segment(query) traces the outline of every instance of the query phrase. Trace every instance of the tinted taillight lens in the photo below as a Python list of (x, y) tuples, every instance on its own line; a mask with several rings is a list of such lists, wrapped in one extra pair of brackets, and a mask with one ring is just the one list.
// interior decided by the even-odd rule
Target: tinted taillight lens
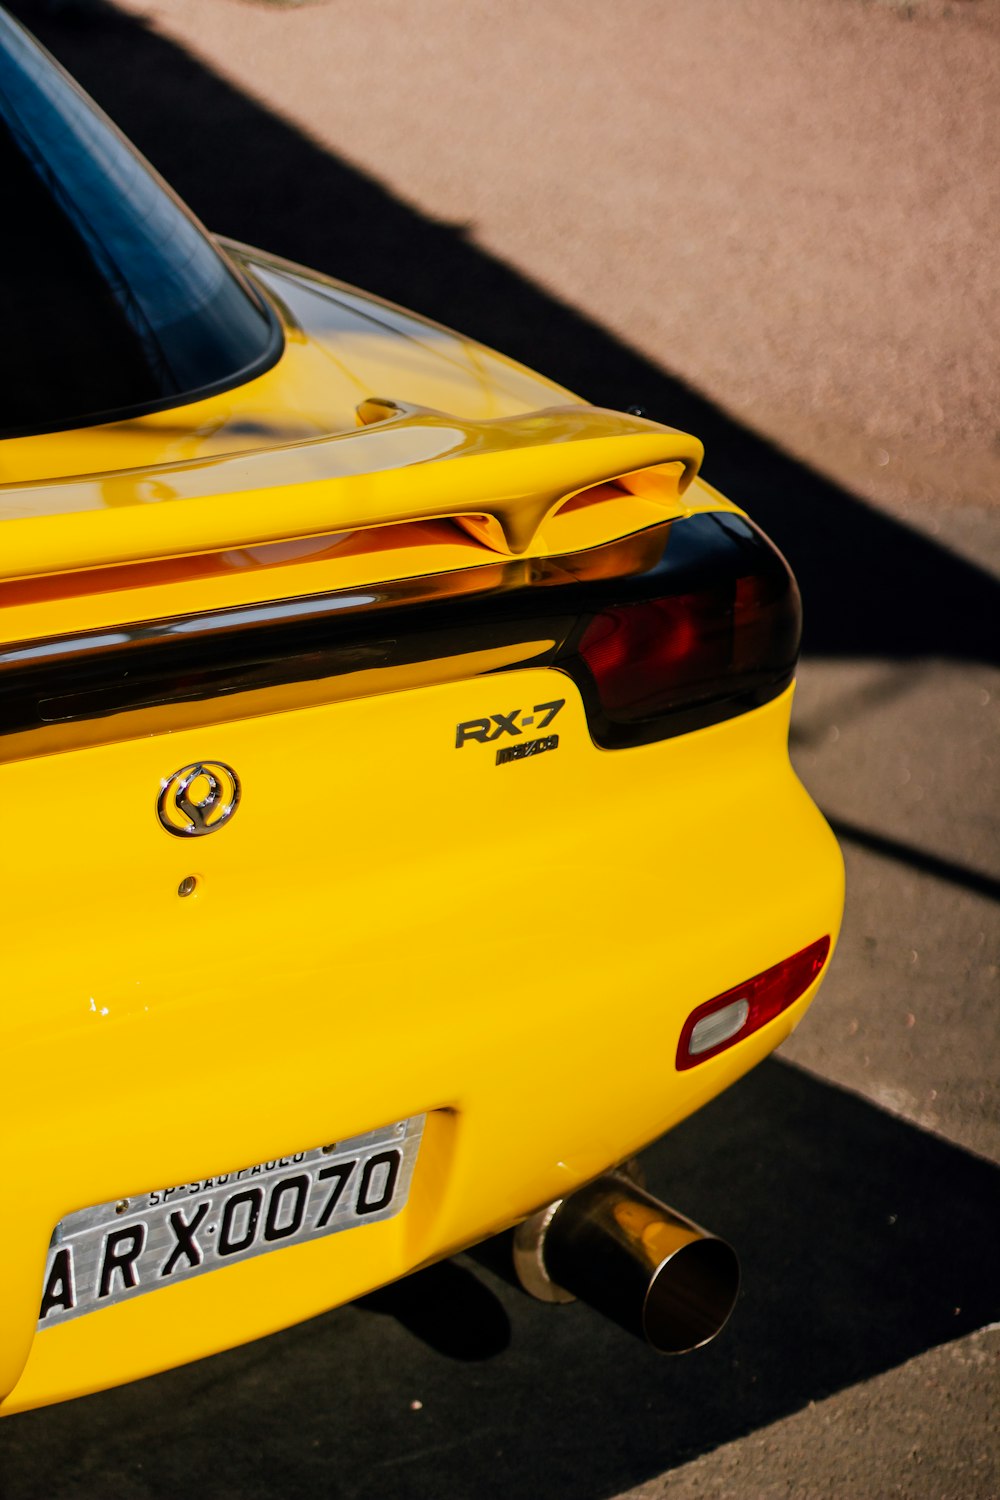
[(765, 1025), (801, 997), (821, 972), (830, 950), (830, 937), (825, 936), (778, 964), (700, 1006), (691, 1013), (684, 1025), (678, 1046), (676, 1064), (678, 1070), (687, 1069), (719, 1053)]
[(596, 613), (584, 630), (577, 647), (601, 711), (592, 725), (597, 742), (612, 747), (661, 737), (718, 721), (773, 697), (792, 678), (800, 639), (800, 603), (795, 581), (782, 557), (760, 532), (737, 517), (716, 516), (675, 527), (664, 554), (662, 597), (617, 603)]

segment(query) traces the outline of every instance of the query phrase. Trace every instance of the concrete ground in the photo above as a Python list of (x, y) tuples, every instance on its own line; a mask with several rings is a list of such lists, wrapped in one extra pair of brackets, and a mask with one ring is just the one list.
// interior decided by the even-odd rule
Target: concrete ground
[(920, 1500), (1000, 1496), (997, 1412), (1000, 1095), (998, 1084), (1000, 613), (997, 104), (1000, 87), (1000, 9), (990, 0), (625, 0), (615, 8), (585, 0), (383, 0), (379, 7), (216, 0), (120, 0), (116, 9), (23, 2), (17, 7), (212, 227), (352, 280), (472, 333), (611, 407), (633, 404), (706, 440), (706, 475), (749, 509), (787, 552), (800, 578), (808, 617), (792, 755), (844, 842), (850, 891), (843, 940), (822, 997), (779, 1056), (649, 1153), (651, 1184), (739, 1245), (747, 1286), (732, 1325), (712, 1348), (679, 1363), (658, 1361), (583, 1308), (540, 1309), (513, 1292), (489, 1249), (274, 1339), (129, 1389), (22, 1418), (0, 1427), (0, 1493), (7, 1497), (312, 1496), (487, 1497), (905, 1496)]

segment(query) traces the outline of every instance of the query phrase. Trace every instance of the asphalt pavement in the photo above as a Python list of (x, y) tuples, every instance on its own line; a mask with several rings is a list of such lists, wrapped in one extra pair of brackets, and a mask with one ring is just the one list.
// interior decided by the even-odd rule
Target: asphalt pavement
[(786, 551), (802, 583), (807, 625), (791, 753), (842, 840), (849, 901), (841, 947), (820, 999), (778, 1056), (647, 1153), (650, 1186), (739, 1247), (746, 1283), (731, 1325), (711, 1348), (679, 1361), (658, 1359), (584, 1307), (542, 1308), (512, 1289), (496, 1244), (272, 1339), (159, 1378), (0, 1424), (2, 1500), (148, 1500), (190, 1492), (252, 1500), (304, 1496), (460, 1499), (846, 1496), (955, 1500), (1000, 1496), (998, 1349), (1000, 882), (1000, 496), (997, 100), (1000, 90), (1000, 9), (990, 0), (625, 0), (615, 8), (583, 0), (385, 0), (377, 7), (214, 0), (123, 0), (116, 6), (19, 2), (20, 12), (214, 229), (319, 267), (479, 336), (604, 405), (642, 407), (706, 441), (705, 475), (745, 506)]

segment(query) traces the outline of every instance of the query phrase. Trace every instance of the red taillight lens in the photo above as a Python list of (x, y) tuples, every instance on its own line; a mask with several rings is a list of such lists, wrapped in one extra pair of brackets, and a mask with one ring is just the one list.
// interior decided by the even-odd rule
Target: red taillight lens
[(732, 621), (731, 601), (704, 594), (663, 598), (607, 610), (594, 618), (581, 638), (580, 653), (592, 673), (603, 708), (613, 718), (631, 720), (645, 718), (705, 695), (725, 675), (731, 659)]
[(596, 742), (608, 748), (641, 743), (715, 723), (772, 699), (792, 679), (799, 645), (800, 611), (797, 587), (785, 561), (763, 535), (737, 517), (702, 516), (673, 527), (660, 567), (645, 576), (647, 583), (659, 582), (659, 595), (629, 598), (626, 592), (599, 608), (585, 625), (576, 649), (585, 673), (580, 685), (586, 699), (592, 694), (588, 715)]
[(723, 993), (695, 1009), (685, 1022), (678, 1045), (676, 1062), (677, 1070), (687, 1069), (714, 1056), (768, 1023), (805, 993), (822, 969), (830, 951), (830, 936), (824, 936), (804, 949), (743, 983)]

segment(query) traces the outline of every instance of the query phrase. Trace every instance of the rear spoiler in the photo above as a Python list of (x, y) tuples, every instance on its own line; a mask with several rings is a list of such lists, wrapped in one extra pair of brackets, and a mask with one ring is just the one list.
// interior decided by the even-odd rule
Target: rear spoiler
[(704, 450), (697, 438), (637, 417), (581, 404), (555, 407), (504, 418), (473, 422), (421, 407), (370, 398), (358, 406), (358, 430), (271, 449), (209, 459), (0, 488), (0, 579), (25, 578), (412, 522), (451, 518), (492, 551), (508, 556), (524, 553), (545, 521), (569, 501), (607, 483), (662, 506), (665, 521), (685, 513), (679, 499), (699, 469)]

